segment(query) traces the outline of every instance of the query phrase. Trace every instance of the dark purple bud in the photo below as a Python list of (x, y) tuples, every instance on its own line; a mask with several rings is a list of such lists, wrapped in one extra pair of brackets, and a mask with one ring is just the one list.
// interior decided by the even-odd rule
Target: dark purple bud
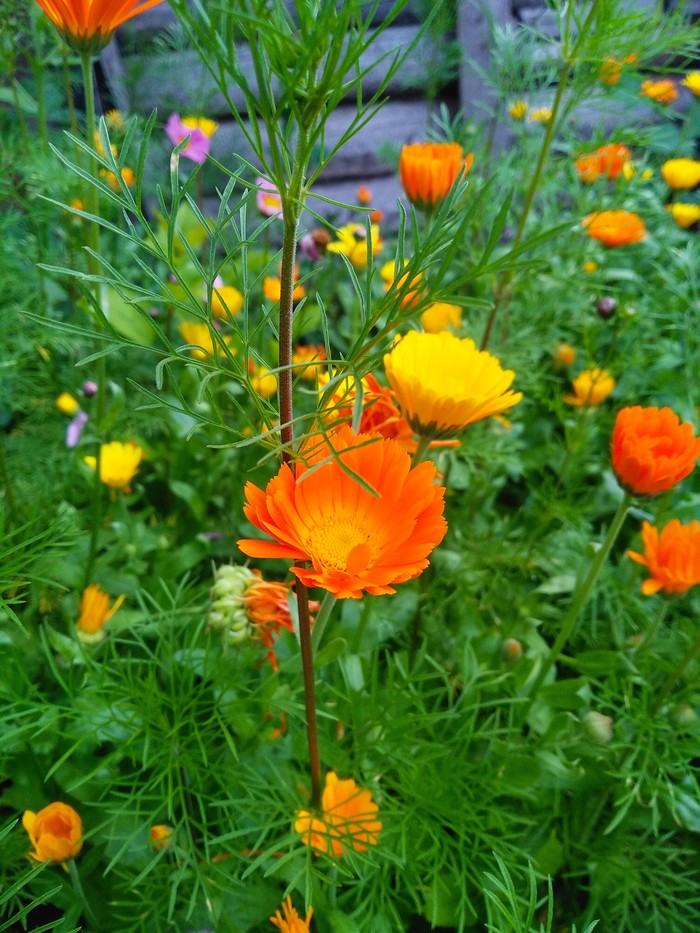
[(617, 303), (615, 299), (610, 296), (602, 296), (596, 303), (596, 310), (599, 316), (604, 319), (609, 319), (614, 315), (617, 309)]
[(94, 397), (97, 393), (99, 388), (96, 382), (88, 380), (83, 383), (82, 388), (83, 395), (87, 398)]

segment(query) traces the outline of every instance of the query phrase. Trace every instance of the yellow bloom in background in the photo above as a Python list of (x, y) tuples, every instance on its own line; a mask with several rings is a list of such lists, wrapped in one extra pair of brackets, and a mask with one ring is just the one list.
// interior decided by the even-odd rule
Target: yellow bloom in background
[(596, 406), (602, 403), (614, 390), (616, 383), (614, 378), (606, 371), (598, 368), (594, 368), (580, 373), (572, 382), (574, 395), (564, 395), (564, 401), (575, 407)]
[(687, 158), (677, 158), (665, 162), (661, 167), (661, 173), (668, 186), (675, 190), (695, 188), (700, 182), (700, 161)]
[(126, 125), (124, 117), (121, 111), (117, 109), (111, 109), (104, 114), (106, 124), (110, 132), (125, 133)]
[(648, 79), (642, 82), (640, 89), (640, 94), (662, 105), (667, 105), (675, 101), (678, 97), (679, 93), (675, 84), (672, 80), (668, 79), (652, 80), (654, 79)]
[[(422, 277), (421, 273), (417, 273), (409, 283), (407, 272), (399, 275), (397, 281), (396, 274), (396, 264), (394, 260), (390, 260), (383, 264), (380, 270), (380, 276), (384, 283), (384, 290), (388, 293), (396, 282), (396, 290), (403, 293), (400, 301), (401, 307), (413, 307), (420, 299), (420, 293), (422, 286)], [(412, 287), (404, 292), (404, 289), (407, 284), (416, 287)], [(404, 267), (409, 261), (406, 257), (404, 260)]]
[(689, 203), (677, 202), (666, 206), (666, 210), (670, 213), (675, 223), (680, 227), (684, 229), (690, 228), (700, 220), (700, 205)]
[(233, 286), (223, 285), (214, 289), (212, 295), (211, 307), (213, 316), (219, 319), (225, 319), (236, 316), (241, 310), (244, 304), (244, 298), (241, 292)]
[(323, 344), (298, 344), (293, 353), (292, 360), (295, 376), (299, 376), (303, 379), (309, 381), (315, 381), (323, 368), (321, 365), (310, 365), (314, 363), (319, 364), (323, 362), (327, 359), (325, 347)]
[[(351, 223), (339, 228), (336, 232), (337, 239), (328, 244), (327, 251), (345, 255), (355, 268), (362, 269), (366, 268), (368, 260), (369, 245), (365, 226), (357, 223)], [(378, 227), (371, 227), (372, 255), (376, 256), (383, 246)]]
[(531, 120), (535, 122), (549, 123), (552, 117), (552, 109), (547, 107), (542, 107), (531, 110), (529, 115)]
[(442, 331), (453, 329), (458, 331), (461, 326), (462, 308), (457, 305), (441, 302), (435, 302), (429, 306), (421, 315), (420, 320), (424, 331), (428, 333), (438, 333)]
[(473, 340), (459, 338), (447, 331), (431, 334), (409, 331), (384, 358), (385, 371), (403, 415), (417, 434), (434, 439), (452, 437), (470, 424), (506, 410), (521, 400), (522, 394), (508, 390), (516, 374), (512, 371), (503, 370), (498, 359), (487, 352), (478, 350)]
[[(263, 282), (263, 296), (270, 301), (279, 302), (281, 295), (281, 280), (279, 277), (265, 276)], [(294, 287), (292, 297), (293, 301), (297, 301), (304, 297), (306, 293), (303, 285), (298, 285)], [(295, 280), (298, 275), (298, 267), (295, 268), (296, 273)]]
[(589, 260), (584, 263), (583, 267), (583, 271), (587, 274), (591, 274), (598, 270), (598, 265), (595, 261)]
[[(144, 451), (134, 442), (121, 443), (116, 441), (100, 445), (100, 481), (114, 489), (128, 489), (130, 483), (138, 470)], [(91, 469), (96, 470), (96, 456), (84, 456), (84, 461)]]
[(194, 116), (191, 115), (181, 118), (181, 123), (189, 129), (199, 129), (206, 137), (211, 138), (218, 129), (218, 123), (210, 118)]
[(33, 849), (28, 855), (40, 863), (50, 859), (55, 862), (64, 862), (78, 855), (82, 847), (82, 822), (78, 813), (70, 806), (61, 802), (53, 802), (37, 812), (25, 811), (22, 818), (22, 824), (29, 836)]
[(575, 362), (577, 354), (575, 348), (567, 344), (559, 344), (555, 351), (555, 360), (557, 364), (564, 366), (570, 366)]
[[(105, 169), (100, 169), (99, 173), (106, 181), (111, 190), (118, 193), (122, 188), (117, 177), (113, 172)], [(124, 166), (121, 171), (121, 176), (124, 183), (127, 187), (131, 187), (135, 181), (135, 173), (131, 168)]]
[(509, 113), (514, 120), (523, 120), (528, 110), (528, 103), (524, 100), (518, 100), (509, 106)]
[(79, 403), (69, 392), (63, 392), (58, 397), (55, 403), (57, 408), (65, 415), (72, 416), (78, 412), (80, 407)]
[[(204, 361), (211, 358), (224, 355), (224, 351), (218, 342), (215, 348), (210, 328), (207, 324), (199, 322), (182, 322), (179, 326), (180, 333), (185, 342), (190, 345), (189, 352), (193, 358)], [(236, 352), (230, 345), (232, 340), (231, 336), (227, 335), (222, 338), (224, 343), (232, 352)]]
[(80, 617), (77, 623), (77, 635), (80, 641), (86, 644), (96, 644), (103, 640), (105, 636), (104, 627), (106, 623), (116, 612), (124, 601), (124, 595), (119, 596), (110, 609), (109, 604), (109, 596), (96, 584), (91, 584), (84, 590), (81, 601)]
[(383, 825), (377, 818), (379, 809), (368, 789), (360, 789), (354, 779), (341, 779), (331, 770), (326, 776), (325, 786), (322, 796), (320, 817), (307, 810), (299, 810), (293, 829), (301, 835), (303, 843), (320, 852), (330, 853), (339, 858), (348, 850), (365, 851), (369, 845), (376, 845)]
[(278, 381), (276, 375), (270, 372), (264, 367), (257, 366), (251, 362), (250, 369), (250, 384), (254, 391), (264, 399), (268, 399), (276, 393)]
[(305, 920), (302, 920), (296, 910), (292, 905), (291, 896), (287, 896), (282, 905), (282, 914), (278, 909), (275, 914), (269, 918), (271, 923), (275, 926), (283, 933), (310, 933), (309, 925), (313, 915), (313, 907), (309, 908)]
[(155, 851), (160, 851), (168, 845), (173, 832), (173, 828), (166, 824), (156, 824), (150, 827), (149, 834), (150, 841), (152, 846)]
[(700, 71), (694, 71), (688, 73), (681, 84), (687, 88), (696, 96), (700, 96)]

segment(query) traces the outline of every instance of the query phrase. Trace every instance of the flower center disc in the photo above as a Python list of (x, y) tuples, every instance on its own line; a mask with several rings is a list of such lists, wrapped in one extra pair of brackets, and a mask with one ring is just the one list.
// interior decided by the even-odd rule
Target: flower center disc
[(357, 526), (355, 520), (348, 518), (335, 518), (317, 526), (312, 530), (304, 547), (308, 552), (317, 556), (318, 563), (325, 568), (356, 574), (365, 570), (370, 560), (372, 551), (368, 542), (369, 534)]

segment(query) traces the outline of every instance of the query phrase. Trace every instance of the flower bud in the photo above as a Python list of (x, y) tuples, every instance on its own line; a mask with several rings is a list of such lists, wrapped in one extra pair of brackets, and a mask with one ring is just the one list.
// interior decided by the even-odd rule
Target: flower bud
[(238, 643), (246, 640), (252, 636), (252, 628), (243, 599), (244, 594), (252, 582), (257, 579), (256, 575), (246, 567), (231, 565), (225, 565), (216, 569), (214, 584), (210, 591), (211, 602), (207, 618), (210, 628), (226, 632), (231, 643)]
[(502, 652), (505, 659), (509, 661), (517, 661), (522, 657), (523, 651), (521, 642), (514, 638), (509, 638), (502, 644)]
[(585, 734), (595, 745), (605, 746), (611, 741), (613, 733), (613, 722), (612, 717), (601, 714), (595, 711), (590, 711), (583, 716), (581, 720)]
[(671, 710), (670, 717), (673, 724), (680, 728), (693, 726), (697, 722), (698, 718), (696, 711), (690, 704), (687, 703), (678, 704)]
[(83, 395), (88, 398), (96, 395), (98, 391), (99, 387), (94, 381), (87, 380), (83, 383), (82, 388)]
[(596, 310), (599, 316), (603, 319), (609, 319), (614, 315), (617, 309), (617, 302), (612, 296), (604, 296), (596, 301)]

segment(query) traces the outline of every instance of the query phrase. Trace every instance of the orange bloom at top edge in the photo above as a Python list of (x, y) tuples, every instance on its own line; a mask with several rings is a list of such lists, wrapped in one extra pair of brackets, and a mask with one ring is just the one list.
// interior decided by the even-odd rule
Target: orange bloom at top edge
[(304, 920), (303, 921), (292, 904), (291, 896), (287, 896), (282, 905), (282, 913), (278, 909), (273, 917), (269, 918), (271, 923), (275, 926), (283, 933), (309, 933), (309, 925), (313, 915), (313, 908), (310, 907)]
[(618, 413), (612, 435), (612, 468), (622, 488), (634, 495), (656, 495), (673, 487), (692, 472), (700, 455), (700, 438), (694, 437), (693, 424), (681, 422), (677, 415), (668, 407), (661, 408), (634, 406), (621, 409)]
[(458, 143), (421, 143), (404, 146), (401, 152), (399, 169), (402, 184), (407, 195), (413, 204), (420, 209), (432, 209), (442, 202), (457, 179), (465, 176), (469, 171), (473, 162), (473, 154), (469, 153), (465, 156), (463, 149)]
[(622, 210), (607, 210), (593, 213), (586, 216), (583, 221), (584, 228), (590, 237), (599, 241), (609, 248), (632, 244), (640, 241), (648, 235), (642, 218), (635, 213)]
[(68, 45), (78, 51), (96, 53), (108, 44), (114, 31), (118, 26), (148, 9), (159, 4), (163, 0), (35, 0), (62, 34)]
[(641, 588), (643, 595), (652, 595), (660, 591), (668, 595), (681, 594), (700, 583), (700, 522), (694, 520), (685, 526), (677, 519), (672, 519), (660, 531), (645, 520), (642, 525), (642, 540), (644, 548), (644, 555), (628, 550), (627, 555), (634, 561), (647, 567), (651, 576), (642, 583)]
[(295, 831), (301, 835), (303, 843), (319, 852), (330, 853), (341, 858), (349, 848), (362, 852), (370, 845), (376, 845), (383, 825), (377, 818), (379, 807), (373, 800), (369, 790), (359, 788), (353, 779), (339, 779), (335, 772), (331, 771), (327, 775), (321, 803), (321, 812), (318, 816), (307, 810), (299, 810), (294, 826)]
[[(428, 556), (447, 532), (444, 512), (444, 489), (436, 485), (436, 467), (428, 460), (412, 468), (410, 456), (394, 442), (373, 434), (354, 435), (349, 425), (343, 425), (309, 455), (307, 464), (283, 465), (264, 491), (248, 482), (244, 512), (250, 522), (275, 540), (239, 539), (238, 546), (245, 555), (258, 558), (279, 558), (311, 563), (311, 568), (296, 566), (291, 571), (307, 586), (324, 588), (339, 598), (360, 598), (365, 591), (375, 596), (395, 592), (393, 585), (415, 578), (428, 566)], [(370, 488), (365, 488), (354, 476), (358, 477)]]
[(79, 853), (82, 847), (82, 822), (78, 813), (70, 805), (60, 802), (53, 802), (37, 812), (25, 811), (22, 817), (22, 824), (29, 836), (33, 849), (28, 855), (37, 861), (43, 862), (49, 859), (55, 862), (63, 862), (73, 858)]

